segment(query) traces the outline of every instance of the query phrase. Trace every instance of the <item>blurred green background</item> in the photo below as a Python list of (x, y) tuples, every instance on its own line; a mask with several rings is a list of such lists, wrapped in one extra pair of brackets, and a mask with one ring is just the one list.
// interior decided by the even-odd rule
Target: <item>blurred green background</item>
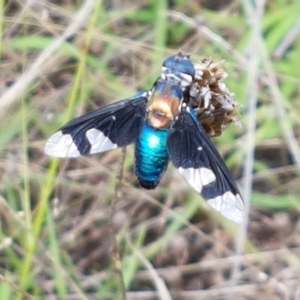
[[(226, 299), (299, 299), (300, 252), (299, 221), (300, 187), (299, 171), (300, 41), (300, 1), (285, 1), (165, 1), (110, 1), (90, 0), (32, 1), (0, 1), (1, 58), (0, 87), (0, 166), (1, 170), (0, 197), (0, 299)], [(132, 95), (142, 89), (150, 89), (160, 73), (161, 64), (166, 57), (176, 53), (178, 49), (191, 54), (193, 62), (210, 57), (215, 63), (224, 60), (222, 67), (229, 75), (224, 81), (239, 104), (241, 127), (232, 125), (219, 137), (213, 140), (240, 187), (250, 211), (244, 227), (232, 224), (210, 209), (188, 185), (171, 165), (158, 188), (153, 191), (141, 190), (133, 173), (133, 146), (128, 147), (124, 163), (120, 149), (83, 158), (58, 160), (47, 157), (43, 152), (45, 140), (67, 121), (86, 112)], [(115, 177), (123, 170), (122, 183)], [(111, 235), (112, 227), (119, 232), (116, 236)]]

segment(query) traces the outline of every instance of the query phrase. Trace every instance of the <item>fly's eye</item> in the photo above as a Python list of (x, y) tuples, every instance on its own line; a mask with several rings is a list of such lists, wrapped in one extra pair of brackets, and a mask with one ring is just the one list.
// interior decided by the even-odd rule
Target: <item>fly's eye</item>
[(164, 79), (170, 80), (177, 81), (179, 85), (183, 88), (189, 86), (192, 82), (195, 76), (195, 69), (193, 64), (190, 60), (188, 56), (183, 55), (180, 53), (176, 54), (178, 55), (171, 56), (166, 59), (163, 63), (162, 69), (162, 73), (161, 77), (166, 78)]
[(177, 73), (176, 72), (182, 73), (185, 75), (191, 76), (193, 79), (195, 75), (195, 69), (193, 64), (188, 57), (179, 53), (179, 54), (172, 56), (168, 57), (163, 63), (163, 68), (167, 69), (171, 72)]

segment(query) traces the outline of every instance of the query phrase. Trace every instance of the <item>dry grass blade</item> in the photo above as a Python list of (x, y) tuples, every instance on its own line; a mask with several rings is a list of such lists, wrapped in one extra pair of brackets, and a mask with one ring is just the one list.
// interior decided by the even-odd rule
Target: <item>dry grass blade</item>
[(10, 105), (28, 89), (33, 80), (37, 78), (40, 74), (44, 73), (47, 69), (47, 61), (49, 61), (51, 57), (61, 44), (77, 32), (80, 27), (84, 26), (92, 11), (94, 7), (96, 2), (92, 0), (86, 0), (80, 8), (70, 24), (61, 36), (57, 38), (37, 57), (35, 61), (31, 63), (23, 73), (16, 81), (14, 84), (5, 91), (0, 98), (0, 116), (8, 109)]
[(133, 245), (129, 238), (126, 239), (131, 249), (142, 262), (142, 263), (148, 270), (149, 275), (157, 290), (157, 295), (159, 299), (164, 300), (171, 300), (172, 298), (168, 289), (163, 279), (159, 275), (155, 269), (147, 259), (142, 253), (142, 252)]
[[(247, 65), (249, 72), (247, 92), (247, 129), (246, 136), (247, 146), (244, 150), (245, 156), (244, 185), (244, 197), (246, 209), (246, 215), (249, 216), (250, 205), (251, 201), (253, 176), (254, 157), (255, 145), (256, 117), (256, 112), (258, 93), (259, 67), (259, 62), (260, 60), (259, 53), (256, 49), (258, 43), (261, 35), (261, 20), (263, 16), (265, 3), (264, 1), (256, 1), (251, 10), (248, 17), (252, 20), (251, 34), (251, 38), (249, 41), (249, 45), (248, 52), (250, 57)], [(248, 217), (242, 225), (240, 229), (239, 234), (237, 237), (237, 254), (240, 255), (244, 250), (245, 244), (247, 237), (247, 231), (249, 219)], [(241, 270), (242, 260), (241, 258), (236, 260), (233, 268), (232, 277), (232, 287), (236, 286)], [(235, 296), (234, 292), (230, 292), (228, 300)]]

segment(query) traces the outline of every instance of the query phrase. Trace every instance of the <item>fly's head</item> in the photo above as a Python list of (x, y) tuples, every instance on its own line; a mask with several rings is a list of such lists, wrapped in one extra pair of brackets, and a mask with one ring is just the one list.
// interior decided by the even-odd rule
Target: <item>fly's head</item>
[(188, 87), (190, 87), (195, 77), (195, 68), (188, 55), (184, 55), (180, 52), (177, 54), (169, 57), (163, 62), (161, 74), (161, 79), (163, 80), (170, 81), (173, 85), (178, 84), (184, 91)]
[(183, 92), (178, 84), (174, 85), (167, 81), (163, 80), (158, 80), (154, 86), (150, 97), (149, 98), (147, 110), (148, 112), (148, 121), (152, 127), (158, 129), (163, 128), (168, 126), (175, 116), (177, 116), (179, 111), (178, 109), (183, 96)]

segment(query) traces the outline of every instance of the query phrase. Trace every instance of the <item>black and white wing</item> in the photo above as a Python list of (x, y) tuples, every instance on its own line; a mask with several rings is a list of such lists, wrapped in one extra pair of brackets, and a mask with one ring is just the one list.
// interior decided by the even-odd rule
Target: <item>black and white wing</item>
[(44, 149), (45, 153), (51, 156), (58, 157), (74, 157), (107, 151), (118, 147), (122, 147), (133, 143), (139, 135), (144, 125), (146, 116), (147, 92), (145, 92), (133, 97), (107, 106), (86, 114), (71, 121), (65, 125), (57, 132), (50, 137), (47, 142)]
[(244, 217), (244, 204), (236, 183), (218, 152), (212, 142), (207, 135), (201, 124), (197, 120), (192, 109), (183, 103), (182, 111), (171, 126), (167, 141), (167, 147), (170, 159), (174, 165), (188, 182), (209, 204), (223, 215), (234, 222), (241, 223)]

